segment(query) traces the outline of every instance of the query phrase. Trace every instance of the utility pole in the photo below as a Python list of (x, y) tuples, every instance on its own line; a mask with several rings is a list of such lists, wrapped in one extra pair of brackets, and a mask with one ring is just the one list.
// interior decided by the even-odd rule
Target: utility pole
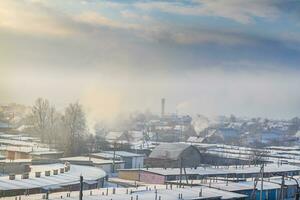
[(112, 173), (116, 172), (115, 171), (115, 160), (116, 146), (116, 142), (114, 142), (113, 149), (113, 166)]
[(188, 179), (187, 173), (186, 172), (186, 168), (185, 167), (183, 168), (186, 180), (187, 186), (189, 184)]
[(261, 172), (261, 187), (260, 196), (260, 200), (264, 199), (262, 198), (263, 190), (263, 185), (264, 171), (264, 163), (262, 163)]
[(182, 142), (183, 136), (183, 123), (181, 123), (180, 136), (180, 142)]
[(79, 200), (82, 200), (83, 198), (83, 177), (84, 176), (80, 175), (80, 187)]
[(284, 184), (285, 186), (284, 173), (282, 176), (281, 190), (281, 200), (285, 199), (284, 198)]
[(182, 157), (180, 157), (180, 181), (179, 179), (180, 183), (179, 181), (179, 186), (181, 189), (182, 181)]

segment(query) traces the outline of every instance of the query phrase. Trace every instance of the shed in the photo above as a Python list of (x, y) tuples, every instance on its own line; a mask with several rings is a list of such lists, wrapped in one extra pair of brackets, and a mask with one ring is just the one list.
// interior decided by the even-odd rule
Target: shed
[(196, 167), (200, 164), (201, 158), (200, 159), (201, 156), (199, 151), (195, 146), (182, 143), (163, 143), (154, 148), (148, 159), (144, 162), (148, 165), (146, 166), (155, 167), (180, 167), (181, 164), (184, 167)]
[(94, 153), (90, 155), (91, 157), (103, 159), (107, 159), (114, 160), (112, 159), (124, 161), (125, 163), (125, 164), (124, 168), (128, 169), (133, 168), (142, 168), (144, 165), (144, 154), (138, 154), (130, 152), (122, 151), (105, 151), (98, 153)]
[(238, 183), (230, 182), (229, 184), (223, 183), (212, 183), (210, 187), (221, 190), (225, 191), (234, 192), (241, 194), (246, 195), (250, 198), (252, 194), (255, 195), (255, 199), (259, 199), (260, 197), (260, 192), (262, 192), (262, 195), (263, 199), (279, 199), (280, 190), (281, 186), (277, 184), (265, 181), (264, 180), (263, 187), (263, 191), (261, 191), (261, 185), (260, 180), (257, 184), (255, 193), (253, 194), (253, 189), (254, 185), (253, 181), (244, 181), (240, 182), (236, 182)]

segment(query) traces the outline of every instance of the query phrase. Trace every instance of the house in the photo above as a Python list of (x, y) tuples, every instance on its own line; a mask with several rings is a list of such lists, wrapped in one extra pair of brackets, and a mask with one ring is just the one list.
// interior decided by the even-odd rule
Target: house
[(144, 136), (144, 135), (143, 131), (123, 131), (125, 132), (119, 131), (110, 131), (105, 137), (106, 140), (111, 143), (117, 142), (126, 143), (132, 143), (137, 142), (143, 140)]
[(91, 157), (98, 158), (104, 158), (115, 159), (115, 156), (119, 157), (120, 159), (121, 160), (125, 162), (125, 166), (124, 167), (125, 169), (136, 168), (142, 168), (144, 165), (144, 156), (143, 154), (139, 154), (123, 151), (104, 151), (100, 153), (94, 153), (90, 155)]
[(153, 149), (153, 150), (145, 162), (148, 167), (180, 167), (181, 165), (185, 167), (195, 167), (199, 165), (201, 160), (201, 156), (199, 150), (194, 146), (182, 143), (162, 143)]

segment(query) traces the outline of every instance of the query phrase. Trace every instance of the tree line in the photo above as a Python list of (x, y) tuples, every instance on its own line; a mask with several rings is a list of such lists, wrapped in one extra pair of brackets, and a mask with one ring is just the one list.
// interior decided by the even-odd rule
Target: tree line
[(98, 151), (102, 148), (108, 147), (103, 138), (89, 134), (87, 125), (86, 120), (86, 116), (82, 106), (77, 102), (69, 104), (64, 110), (63, 112), (58, 112), (53, 104), (52, 106), (47, 99), (38, 98), (32, 107), (31, 112), (27, 118), (27, 123), (30, 124), (31, 133), (39, 137), (42, 143), (46, 143), (50, 146), (64, 151), (66, 156), (73, 156), (95, 151)]

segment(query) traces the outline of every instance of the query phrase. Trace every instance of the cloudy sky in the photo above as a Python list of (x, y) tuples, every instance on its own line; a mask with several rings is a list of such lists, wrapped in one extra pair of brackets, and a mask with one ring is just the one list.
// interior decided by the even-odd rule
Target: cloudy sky
[(0, 103), (15, 102), (31, 105), (37, 97), (46, 97), (59, 108), (78, 100), (83, 104), (93, 118), (111, 118), (122, 112), (150, 109), (154, 112), (159, 112), (160, 97), (165, 97), (167, 102), (167, 112), (210, 115), (233, 114), (240, 116), (258, 116), (276, 118), (288, 118), (300, 115), (300, 1), (295, 0), (167, 0), (144, 1), (140, 0), (63, 0), (0, 0)]

